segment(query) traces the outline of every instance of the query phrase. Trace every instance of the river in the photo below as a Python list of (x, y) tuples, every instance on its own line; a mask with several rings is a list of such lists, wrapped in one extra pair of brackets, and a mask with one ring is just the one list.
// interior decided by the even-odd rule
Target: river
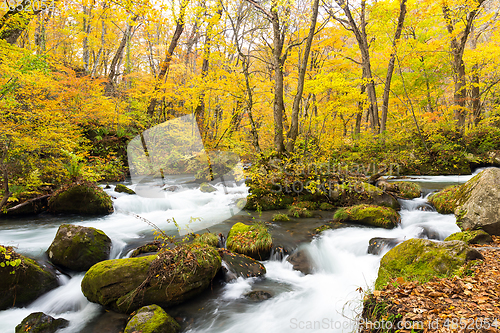
[[(412, 200), (401, 200), (401, 225), (391, 230), (362, 227), (354, 227), (325, 231), (318, 237), (308, 241), (305, 230), (323, 224), (332, 213), (321, 212), (323, 218), (268, 224), (274, 237), (292, 248), (306, 240), (303, 246), (313, 259), (314, 273), (307, 275), (293, 270), (291, 264), (284, 260), (270, 260), (263, 262), (267, 271), (265, 278), (240, 278), (233, 282), (215, 287), (194, 300), (168, 311), (173, 316), (186, 318), (183, 332), (240, 332), (351, 332), (362, 310), (360, 301), (364, 291), (371, 289), (376, 278), (381, 255), (367, 254), (368, 241), (374, 237), (398, 238), (402, 240), (420, 236), (424, 228), (433, 231), (441, 240), (460, 229), (455, 225), (455, 216), (416, 209), (426, 203), (425, 195), (451, 184), (463, 183), (473, 176), (423, 176), (410, 179), (422, 185), (423, 197)], [(113, 192), (112, 188), (106, 190), (113, 198), (115, 213), (104, 217), (56, 216), (42, 214), (36, 217), (0, 220), (0, 244), (17, 247), (17, 252), (42, 260), (46, 258), (45, 252), (51, 243), (61, 222), (94, 227), (102, 230), (113, 240), (111, 258), (127, 257), (133, 248), (154, 237), (152, 227), (139, 219), (137, 215), (147, 219), (169, 234), (176, 235), (180, 233), (170, 219), (174, 217), (180, 228), (181, 234), (191, 231), (227, 232), (232, 224), (238, 221), (260, 220), (270, 222), (272, 213), (267, 211), (261, 215), (242, 211), (237, 213), (231, 208), (237, 199), (245, 196), (247, 192), (245, 185), (224, 186), (219, 185), (214, 193), (203, 193), (196, 189), (182, 188), (164, 198), (149, 198)], [(100, 332), (95, 324), (105, 313), (101, 306), (88, 302), (79, 289), (84, 273), (59, 275), (60, 286), (44, 295), (25, 308), (16, 308), (0, 311), (0, 333), (13, 333), (17, 324), (30, 313), (40, 311), (57, 318), (66, 318), (71, 324), (59, 333)], [(269, 291), (274, 297), (262, 302), (250, 301), (243, 295), (252, 290)]]

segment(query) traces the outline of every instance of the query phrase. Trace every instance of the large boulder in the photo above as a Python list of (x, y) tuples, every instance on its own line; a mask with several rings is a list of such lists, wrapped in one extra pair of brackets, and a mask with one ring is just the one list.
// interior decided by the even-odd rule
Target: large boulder
[(33, 260), (21, 255), (17, 253), (10, 247), (0, 246), (0, 310), (4, 310), (13, 306), (23, 306), (33, 301), (43, 294), (59, 286), (55, 273), (43, 267)]
[(447, 277), (452, 276), (467, 260), (481, 259), (482, 257), (478, 251), (471, 248), (465, 243), (461, 241), (436, 242), (431, 240), (419, 239), (414, 238), (406, 241), (398, 245), (389, 251), (382, 257), (378, 273), (378, 277), (375, 283), (375, 289), (379, 290), (384, 287), (387, 283), (396, 278), (401, 278), (406, 281), (415, 280), (422, 282), (429, 280), (434, 277)]
[(223, 277), (226, 282), (229, 282), (240, 277), (248, 278), (251, 277), (257, 277), (265, 275), (266, 271), (265, 267), (259, 262), (247, 256), (240, 254), (234, 253), (220, 248), (219, 253), (222, 259), (222, 267), (221, 269)]
[(456, 199), (458, 206), (455, 210), (455, 214), (457, 218), (457, 224), (463, 230), (473, 230), (482, 229), (491, 235), (500, 235), (500, 168), (488, 168), (477, 175), (461, 186), (460, 190), (456, 193)]
[(265, 260), (269, 258), (272, 247), (272, 238), (266, 227), (262, 224), (246, 225), (242, 223), (237, 223), (233, 225), (228, 234), (226, 245), (228, 250), (248, 256), (257, 260)]
[(35, 312), (24, 318), (20, 324), (15, 327), (15, 333), (23, 333), (27, 332), (34, 333), (55, 333), (58, 329), (66, 327), (70, 324), (66, 319), (60, 318), (56, 319), (41, 312)]
[(177, 333), (180, 329), (180, 325), (171, 317), (158, 305), (150, 305), (140, 308), (127, 324), (124, 333), (132, 333), (136, 332), (147, 333)]
[(188, 246), (184, 245), (171, 250), (162, 250), (158, 254), (143, 257), (108, 260), (97, 263), (88, 270), (82, 281), (82, 291), (89, 301), (94, 302), (123, 313), (130, 313), (146, 305), (155, 304), (166, 307), (181, 303), (204, 291), (209, 285), (221, 266), (221, 259), (215, 247), (194, 243)]
[(53, 264), (77, 271), (85, 271), (98, 262), (109, 259), (111, 244), (111, 240), (103, 231), (93, 228), (67, 224), (63, 224), (59, 228), (55, 237), (47, 252), (50, 260)]
[(49, 200), (48, 207), (50, 212), (55, 213), (79, 214), (84, 215), (104, 215), (113, 213), (114, 210), (111, 198), (99, 187), (91, 183), (76, 183), (66, 187), (65, 187), (55, 192)]
[(371, 205), (358, 205), (350, 207), (340, 208), (335, 212), (333, 219), (334, 222), (347, 222), (361, 224), (376, 227), (380, 227), (390, 229), (396, 227), (400, 222), (400, 216), (394, 209), (387, 207)]

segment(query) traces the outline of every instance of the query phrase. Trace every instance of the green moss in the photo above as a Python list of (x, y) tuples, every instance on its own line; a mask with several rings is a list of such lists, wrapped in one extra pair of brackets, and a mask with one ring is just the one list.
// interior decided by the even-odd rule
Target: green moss
[(94, 215), (109, 214), (114, 211), (112, 201), (108, 194), (99, 187), (92, 183), (86, 182), (72, 184), (57, 191), (53, 194), (49, 200), (49, 211), (56, 213), (66, 213), (73, 214)]
[(444, 214), (452, 214), (455, 210), (457, 206), (456, 198), (456, 194), (461, 186), (459, 185), (454, 185), (445, 188), (439, 192), (433, 194), (427, 199), (436, 209), (439, 213)]
[(305, 207), (301, 207), (296, 204), (295, 204), (289, 207), (288, 215), (298, 218), (309, 218), (313, 216), (313, 214)]
[(330, 211), (336, 208), (332, 205), (328, 203), (324, 202), (320, 204), (319, 209), (322, 210), (326, 211)]
[(17, 333), (23, 333), (27, 332), (36, 333), (47, 333), (56, 332), (58, 329), (66, 327), (69, 325), (69, 321), (61, 318), (55, 319), (41, 312), (35, 312), (24, 318), (20, 324), (16, 326), (15, 331)]
[(124, 333), (142, 332), (143, 333), (172, 333), (180, 331), (180, 325), (160, 307), (156, 305), (150, 305), (140, 308), (137, 312), (127, 324)]
[(199, 188), (201, 192), (208, 193), (214, 192), (218, 190), (217, 189), (211, 185), (207, 183), (201, 183)]
[(301, 208), (305, 208), (308, 210), (314, 210), (317, 208), (317, 204), (315, 202), (307, 201), (301, 201), (293, 204), (293, 206), (295, 206)]
[(415, 280), (421, 282), (426, 282), (434, 277), (448, 277), (453, 275), (455, 271), (465, 263), (467, 254), (469, 249), (465, 243), (460, 241), (444, 242), (433, 242), (429, 240), (419, 239), (410, 239), (398, 245), (385, 254), (381, 261), (377, 279), (375, 283), (375, 289), (381, 289), (393, 279), (401, 277), (406, 281), (410, 281)]
[(340, 208), (334, 213), (334, 221), (343, 222), (361, 223), (361, 224), (390, 229), (398, 225), (400, 221), (400, 216), (394, 209), (387, 207), (371, 205), (357, 205), (352, 207)]
[(161, 249), (162, 243), (159, 241), (155, 241), (148, 243), (134, 250), (130, 256), (131, 257), (136, 257), (142, 254), (148, 253), (157, 252)]
[(290, 218), (285, 214), (280, 213), (278, 214), (274, 214), (273, 217), (273, 221), (278, 222), (285, 222), (290, 221)]
[(410, 199), (417, 198), (421, 196), (421, 189), (420, 185), (415, 183), (403, 181), (398, 181), (393, 183), (396, 186), (399, 196), (406, 199)]
[(122, 184), (117, 184), (114, 190), (115, 192), (122, 193), (133, 194), (137, 194), (132, 190), (130, 189), (126, 186)]
[(486, 244), (491, 242), (492, 238), (489, 234), (482, 230), (475, 230), (473, 231), (468, 231), (458, 232), (451, 235), (446, 238), (445, 241), (449, 241), (456, 240), (462, 241), (468, 244)]
[(219, 242), (219, 237), (216, 235), (212, 233), (204, 233), (200, 235), (196, 235), (194, 242), (196, 242), (209, 245), (215, 247), (217, 247)]
[(242, 223), (235, 223), (232, 227), (228, 235), (226, 245), (229, 250), (238, 253), (246, 255), (255, 259), (262, 260), (267, 259), (268, 256), (272, 247), (272, 238), (266, 227), (260, 223), (249, 226)]

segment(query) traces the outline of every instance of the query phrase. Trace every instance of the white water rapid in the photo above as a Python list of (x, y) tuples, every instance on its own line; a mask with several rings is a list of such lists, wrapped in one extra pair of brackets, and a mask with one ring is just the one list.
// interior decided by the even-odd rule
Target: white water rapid
[[(359, 290), (371, 289), (376, 278), (381, 255), (366, 254), (369, 240), (374, 237), (406, 239), (419, 236), (426, 227), (441, 239), (458, 230), (453, 215), (443, 215), (436, 212), (416, 210), (427, 200), (420, 198), (402, 202), (402, 225), (392, 230), (361, 227), (344, 228), (326, 232), (305, 246), (314, 261), (315, 270), (313, 274), (306, 275), (294, 270), (286, 260), (264, 262), (267, 272), (265, 278), (239, 279), (222, 287), (218, 295), (209, 299), (199, 300), (199, 312), (186, 332), (236, 332), (240, 333), (249, 332), (271, 333), (286, 332), (352, 332), (353, 321), (361, 310)], [(95, 218), (75, 216), (71, 217), (57, 217), (46, 215), (28, 219), (9, 219), (0, 221), (0, 244), (18, 247), (17, 252), (37, 258), (42, 258), (53, 239), (60, 224), (68, 223), (95, 227), (104, 231), (113, 241), (112, 258), (126, 257), (135, 243), (139, 244), (141, 239), (152, 239), (152, 227), (131, 214), (139, 215), (171, 234), (178, 234), (175, 225), (166, 220), (173, 217), (182, 229), (196, 231), (216, 225), (232, 215), (231, 207), (237, 199), (248, 194), (245, 185), (224, 188), (221, 184), (214, 193), (203, 193), (196, 189), (182, 189), (171, 193), (165, 198), (147, 198), (108, 191), (114, 198), (115, 213), (105, 217)], [(17, 324), (30, 313), (40, 311), (56, 318), (64, 318), (70, 321), (70, 326), (58, 332), (67, 333), (76, 333), (104, 312), (101, 306), (88, 302), (81, 292), (80, 284), (84, 274), (80, 273), (70, 276), (60, 275), (60, 287), (47, 293), (25, 308), (13, 308), (0, 312), (0, 333), (13, 333)], [(416, 180), (425, 186), (426, 182), (439, 183), (439, 189), (445, 183), (466, 181), (470, 177), (464, 176), (450, 178), (422, 177)], [(262, 302), (251, 302), (242, 296), (252, 290), (268, 290), (274, 297)], [(193, 222), (191, 218), (202, 218)]]

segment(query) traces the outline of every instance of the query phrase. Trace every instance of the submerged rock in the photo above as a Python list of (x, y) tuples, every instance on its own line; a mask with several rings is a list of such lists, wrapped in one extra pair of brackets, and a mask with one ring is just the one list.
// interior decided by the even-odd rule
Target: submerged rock
[(266, 270), (264, 266), (259, 262), (249, 257), (244, 255), (231, 252), (227, 250), (220, 249), (219, 253), (222, 259), (222, 266), (221, 270), (223, 278), (225, 282), (229, 282), (238, 278), (239, 277), (249, 278), (250, 277), (257, 277), (262, 276), (266, 274)]
[(272, 294), (266, 291), (260, 290), (254, 290), (256, 291), (252, 291), (244, 295), (247, 299), (258, 302), (266, 300), (272, 298)]
[(0, 246), (0, 310), (4, 310), (13, 306), (23, 306), (33, 301), (43, 294), (59, 286), (55, 273), (50, 271), (33, 260), (14, 252), (11, 247)]
[(132, 317), (125, 328), (124, 333), (132, 333), (136, 332), (147, 333), (177, 333), (180, 329), (180, 325), (160, 307), (156, 305), (148, 305), (150, 306), (145, 306), (139, 309), (136, 314)]
[(353, 207), (339, 208), (335, 213), (333, 219), (334, 222), (348, 222), (389, 229), (396, 227), (400, 222), (400, 216), (394, 209), (387, 207), (368, 205), (358, 205)]
[(457, 224), (463, 230), (475, 230), (482, 229), (491, 235), (500, 235), (500, 168), (490, 168), (481, 172), (477, 175), (461, 186), (460, 190), (456, 193), (456, 199), (458, 206), (455, 210), (455, 215), (457, 219)]
[(136, 194), (135, 191), (132, 190), (126, 186), (122, 184), (117, 184), (114, 190), (115, 192), (122, 193), (132, 194)]
[(82, 291), (89, 301), (94, 302), (123, 313), (129, 313), (143, 306), (154, 304), (166, 307), (181, 303), (197, 295), (206, 289), (221, 266), (221, 259), (215, 248), (197, 243), (186, 246), (179, 246), (172, 250), (162, 250), (158, 254), (143, 257), (108, 260), (96, 264), (89, 269), (82, 280)]
[(375, 238), (370, 239), (368, 248), (367, 253), (369, 254), (378, 255), (384, 250), (388, 248), (390, 249), (397, 245), (397, 244), (401, 242), (402, 241), (396, 238), (385, 238), (377, 237)]
[(423, 238), (435, 240), (442, 240), (442, 239), (438, 232), (427, 226), (421, 226), (421, 232), (419, 233), (417, 238)]
[(85, 271), (98, 262), (109, 259), (109, 256), (112, 243), (110, 238), (102, 231), (94, 228), (67, 224), (63, 224), (59, 228), (55, 237), (47, 252), (50, 260), (53, 264), (77, 271)]
[(232, 227), (228, 234), (226, 245), (228, 250), (245, 255), (258, 260), (265, 260), (269, 258), (272, 245), (272, 238), (266, 227), (262, 224), (256, 224), (249, 226), (242, 223), (235, 223)]
[(445, 241), (458, 240), (462, 241), (468, 244), (487, 244), (491, 242), (492, 242), (492, 238), (489, 234), (482, 230), (473, 230), (475, 231), (470, 231), (458, 232), (451, 235), (446, 238)]
[(377, 279), (375, 283), (375, 289), (379, 290), (385, 286), (390, 280), (401, 277), (406, 281), (415, 280), (424, 282), (434, 277), (447, 277), (451, 276), (464, 264), (469, 260), (481, 259), (482, 255), (476, 250), (469, 247), (466, 243), (459, 241), (436, 242), (423, 239), (410, 239), (398, 245), (385, 254), (381, 260)]
[(88, 183), (81, 184), (77, 183), (55, 192), (49, 200), (49, 211), (53, 213), (81, 214), (84, 215), (103, 215), (110, 214), (114, 211), (111, 198), (99, 187), (94, 184)]
[(294, 270), (300, 271), (301, 272), (306, 275), (309, 274), (313, 273), (313, 267), (312, 260), (307, 250), (299, 247), (296, 251), (291, 254), (286, 260), (290, 263), (292, 264)]
[(22, 333), (26, 332), (39, 333), (55, 333), (58, 329), (66, 327), (70, 324), (68, 320), (62, 318), (54, 319), (53, 317), (49, 316), (42, 312), (35, 312), (24, 318), (20, 324), (15, 327), (15, 333)]

